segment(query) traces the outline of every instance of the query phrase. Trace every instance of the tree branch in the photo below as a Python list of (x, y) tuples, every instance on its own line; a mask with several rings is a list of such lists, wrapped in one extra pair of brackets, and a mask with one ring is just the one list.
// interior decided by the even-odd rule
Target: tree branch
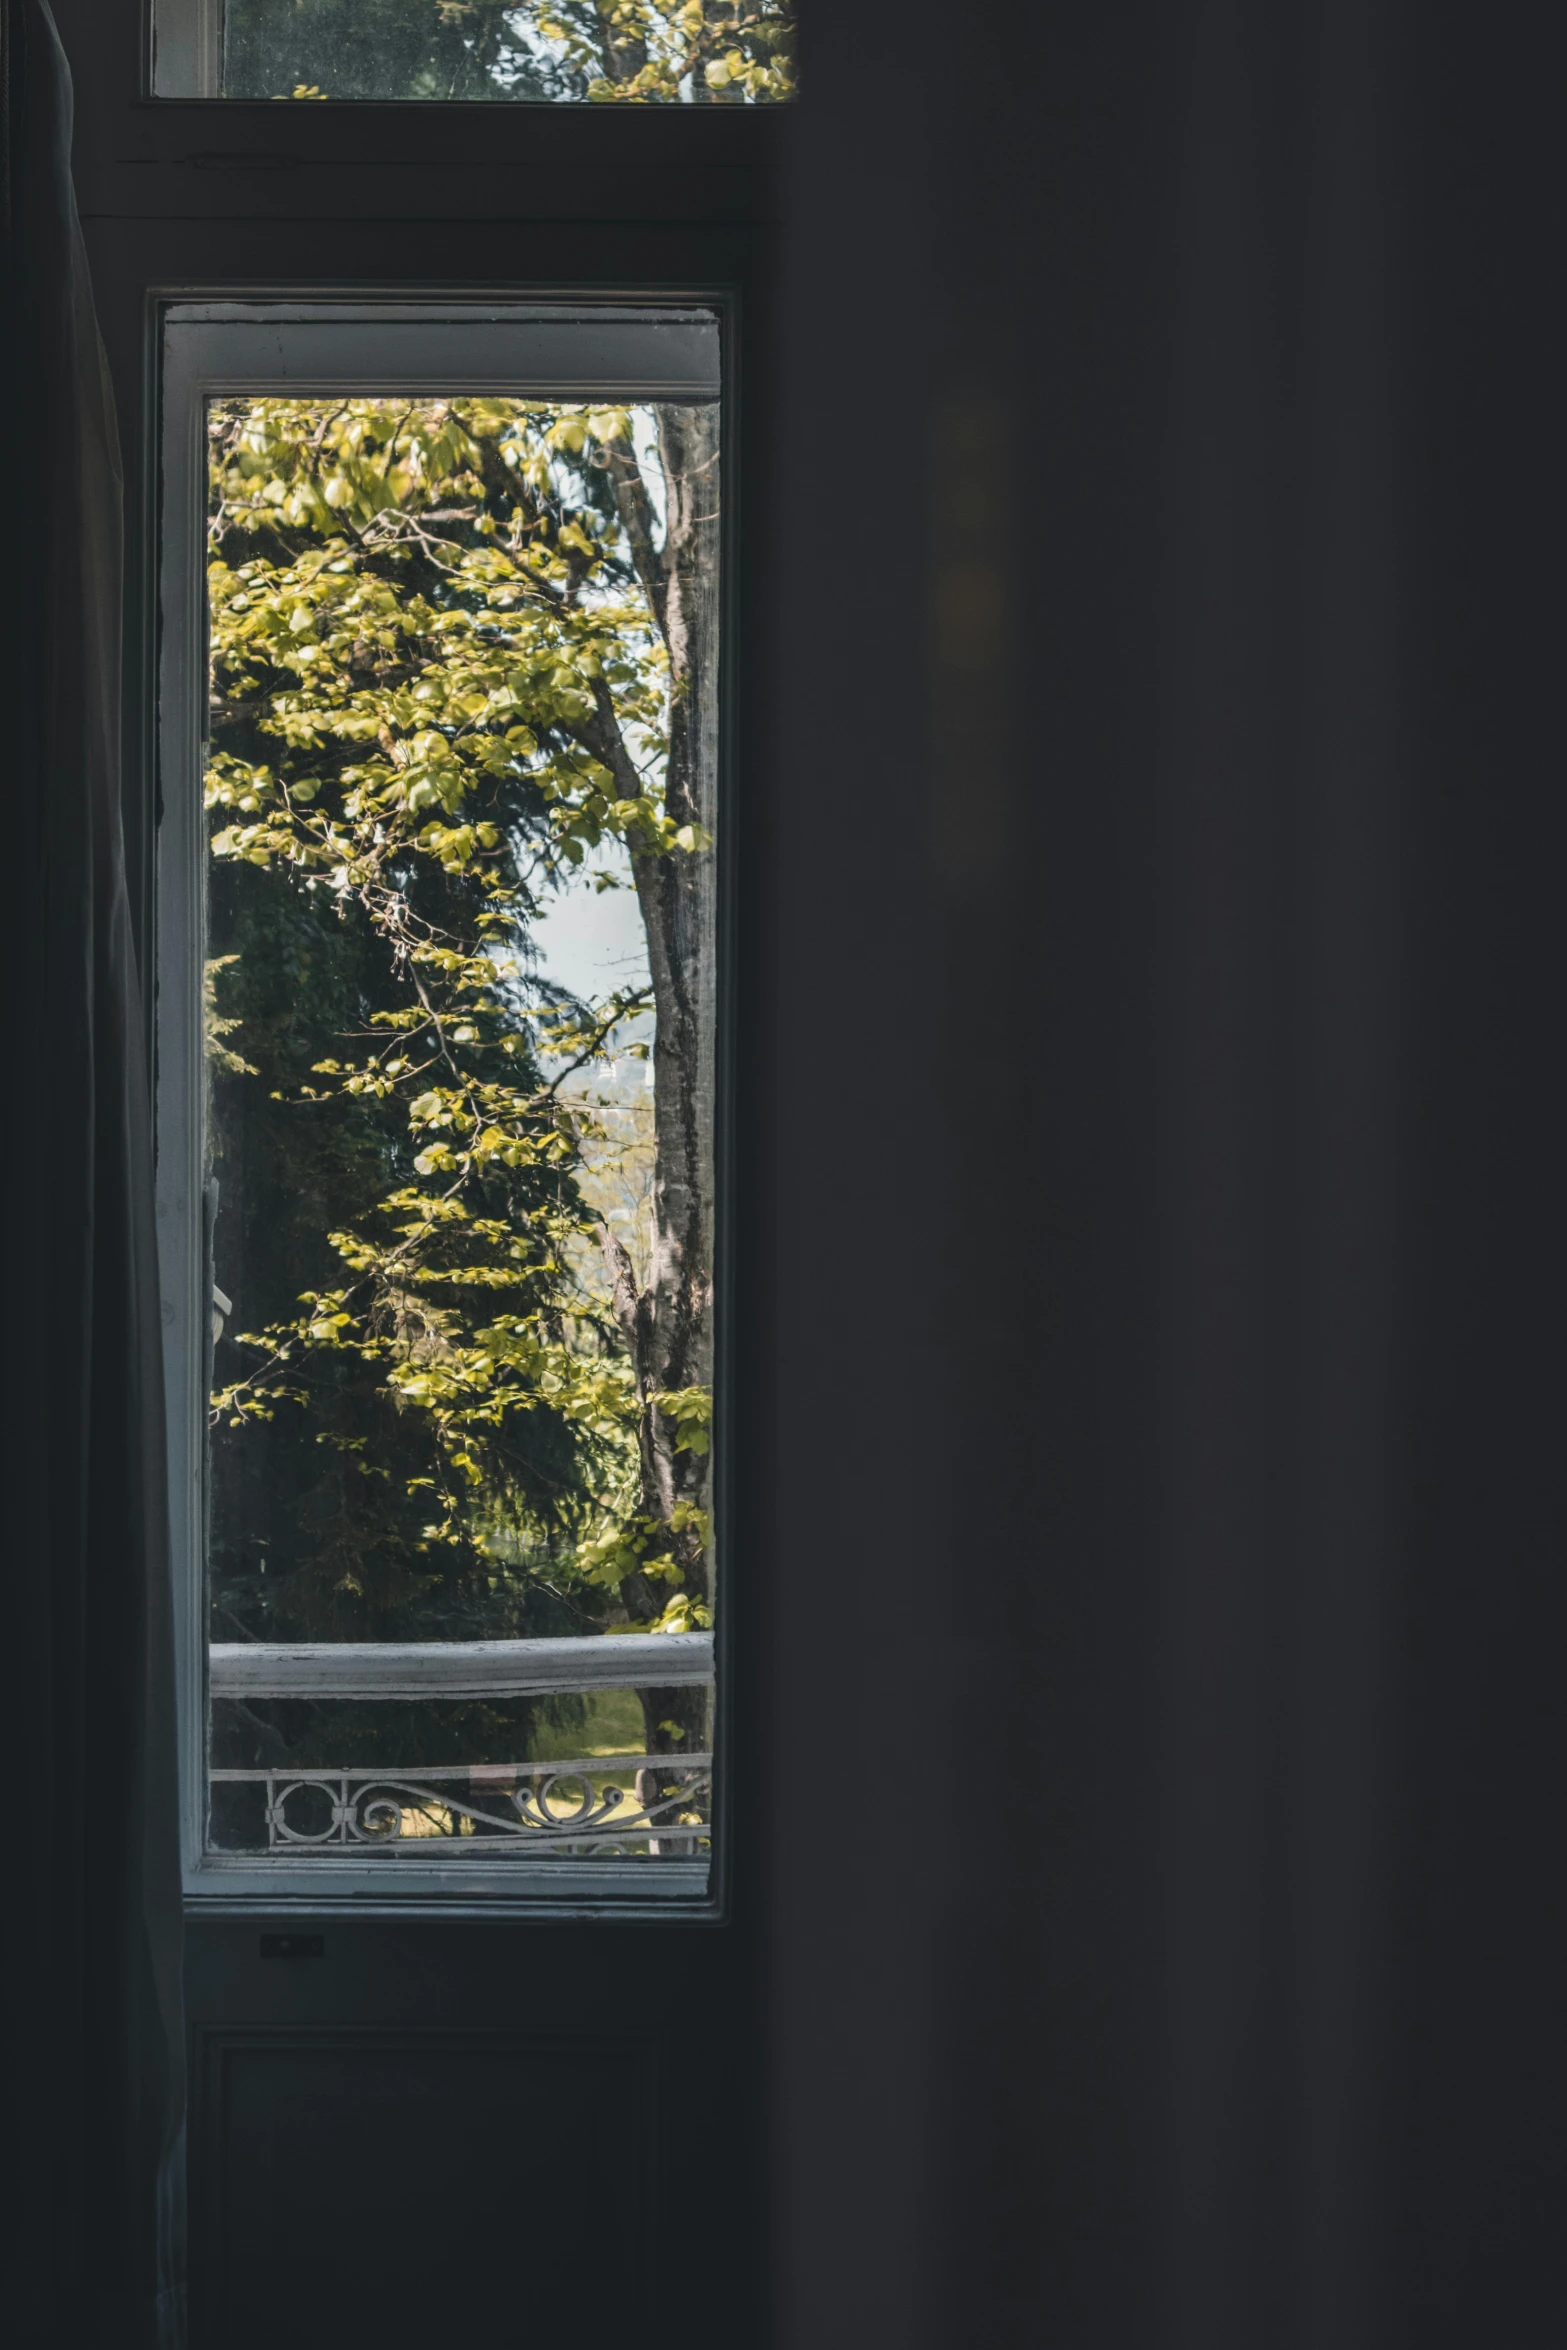
[(609, 1228), (607, 1222), (601, 1221), (599, 1227), (600, 1243), (611, 1288), (611, 1299), (616, 1321), (631, 1352), (633, 1364), (637, 1362), (639, 1330), (639, 1298), (632, 1261), (625, 1247)]
[(627, 535), (637, 574), (652, 604), (661, 634), (666, 636), (667, 566), (654, 541), (654, 508), (634, 452), (623, 456), (613, 445), (609, 448), (617, 506)]

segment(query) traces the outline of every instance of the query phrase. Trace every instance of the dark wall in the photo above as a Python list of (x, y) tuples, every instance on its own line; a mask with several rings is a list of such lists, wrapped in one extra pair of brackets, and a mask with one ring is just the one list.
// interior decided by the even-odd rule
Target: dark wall
[(1407, 1730), (1401, 1753), (1399, 1998), (1394, 2087), (1402, 2294), (1410, 2341), (1457, 2342), (1486, 2330), (1528, 2339), (1561, 2330), (1564, 2293), (1555, 2252), (1567, 2198), (1567, 1907), (1556, 1856), (1567, 1744), (1561, 1661), (1567, 1624), (1564, 1560), (1562, 1094), (1564, 824), (1556, 667), (1563, 618), (1560, 316), (1545, 292), (1563, 236), (1564, 192), (1555, 96), (1563, 73), (1559, 34), (1518, 9), (1494, 41), (1446, 10), (1415, 49), (1410, 75), (1422, 136), (1420, 281), (1424, 327), (1409, 425), (1422, 491), (1414, 544), (1421, 616), (1409, 867), (1416, 1001), (1409, 1064), (1415, 1154), (1408, 1326), (1410, 1446), (1401, 1656)]

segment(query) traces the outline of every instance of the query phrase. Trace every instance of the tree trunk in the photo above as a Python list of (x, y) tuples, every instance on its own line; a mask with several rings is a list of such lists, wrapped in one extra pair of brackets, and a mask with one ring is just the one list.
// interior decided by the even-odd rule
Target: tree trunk
[[(640, 1408), (641, 1508), (661, 1528), (659, 1543), (682, 1567), (684, 1588), (711, 1608), (715, 1565), (702, 1533), (710, 1500), (710, 1454), (677, 1449), (676, 1426), (648, 1400), (661, 1391), (711, 1387), (716, 973), (716, 869), (714, 847), (717, 775), (719, 410), (705, 406), (658, 409), (659, 446), (667, 489), (664, 544), (655, 547), (651, 510), (638, 471), (628, 458), (616, 464), (622, 518), (668, 654), (670, 723), (664, 807), (676, 826), (697, 825), (708, 844), (659, 856), (633, 855), (633, 873), (647, 941), (656, 1020), (653, 1054), (655, 1140), (651, 1256), (646, 1279), (639, 1289), (629, 1257), (606, 1228), (603, 1240), (618, 1320), (630, 1347)], [(708, 1691), (666, 1688), (642, 1694), (649, 1752), (703, 1751), (711, 1735)], [(628, 795), (641, 789), (604, 689), (595, 749), (622, 774)], [(632, 1617), (651, 1622), (674, 1594), (669, 1584), (634, 1575), (621, 1588)], [(700, 1523), (676, 1522), (683, 1504), (704, 1514)]]

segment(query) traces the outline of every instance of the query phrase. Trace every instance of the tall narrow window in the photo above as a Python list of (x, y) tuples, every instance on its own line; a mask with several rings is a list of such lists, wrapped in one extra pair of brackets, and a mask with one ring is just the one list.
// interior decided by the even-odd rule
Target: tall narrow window
[(743, 105), (787, 101), (793, 94), (794, 12), (791, 0), (154, 0), (154, 90), (159, 97)]
[(165, 331), (164, 821), (160, 876), (160, 1197), (167, 1259), (177, 1527), (186, 1574), (187, 1844), (193, 1891), (224, 1895), (701, 1896), (708, 1888), (713, 1832), (715, 1549), (712, 1462), (720, 454), (717, 320), (705, 312), (454, 313), (203, 304), (173, 307)]

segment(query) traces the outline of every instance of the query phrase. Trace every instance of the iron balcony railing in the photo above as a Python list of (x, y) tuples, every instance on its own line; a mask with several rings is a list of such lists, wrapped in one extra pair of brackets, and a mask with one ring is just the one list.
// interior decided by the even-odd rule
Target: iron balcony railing
[[(252, 1786), (263, 1793), (267, 1853), (299, 1860), (384, 1854), (409, 1862), (434, 1861), (460, 1847), (463, 1861), (515, 1858), (701, 1858), (711, 1837), (712, 1754), (643, 1755), (441, 1766), (213, 1768), (213, 1786)], [(711, 1633), (463, 1643), (213, 1644), (209, 1652), (209, 1688), (212, 1699), (449, 1699), (699, 1686), (714, 1680)]]

